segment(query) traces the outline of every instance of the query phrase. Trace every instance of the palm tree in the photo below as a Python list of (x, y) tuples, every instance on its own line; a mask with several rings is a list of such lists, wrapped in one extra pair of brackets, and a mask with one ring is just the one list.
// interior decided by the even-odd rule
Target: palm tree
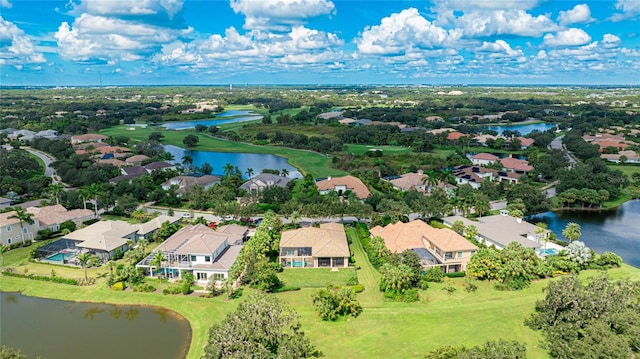
[(64, 187), (61, 183), (57, 182), (59, 183), (53, 183), (48, 187), (48, 191), (56, 200), (56, 204), (60, 204), (60, 196), (64, 191)]
[(151, 277), (153, 277), (153, 269), (154, 265), (158, 270), (161, 268), (162, 264), (165, 260), (165, 258), (162, 252), (158, 251), (159, 252), (156, 252), (151, 261), (150, 264)]
[(475, 197), (474, 207), (475, 213), (480, 217), (485, 214), (489, 211), (491, 207), (490, 206), (489, 199), (487, 195), (480, 193)]
[(426, 175), (427, 176), (423, 178), (422, 183), (427, 185), (427, 190), (430, 195), (433, 188), (438, 185), (439, 179), (438, 173), (432, 170), (429, 171), (427, 171)]
[(77, 190), (78, 194), (83, 200), (83, 206), (86, 211), (87, 208), (86, 204), (88, 197), (89, 199), (91, 195), (88, 188), (81, 188)]
[(245, 172), (246, 172), (248, 178), (251, 178), (254, 172), (253, 168), (249, 167), (250, 168), (247, 168)]
[(4, 254), (7, 250), (8, 252), (9, 247), (0, 243), (0, 260), (1, 268), (0, 272), (4, 272)]
[(289, 218), (292, 222), (294, 225), (294, 227), (297, 227), (297, 223), (300, 221), (301, 217), (300, 213), (298, 210), (294, 210), (289, 214)]
[(223, 171), (224, 171), (226, 177), (230, 177), (234, 170), (234, 166), (230, 163), (226, 163), (223, 167)]
[(571, 242), (575, 241), (579, 239), (581, 235), (581, 226), (577, 223), (573, 222), (569, 222), (566, 226), (564, 230), (562, 231), (562, 235), (568, 239)]
[(76, 257), (84, 270), (85, 279), (85, 283), (89, 282), (88, 281), (87, 270), (87, 266), (90, 261), (92, 258), (91, 254), (87, 253), (83, 253), (79, 255)]
[(138, 239), (137, 243), (143, 255), (143, 257), (149, 244), (149, 241), (146, 239), (143, 238), (139, 240)]
[(289, 173), (289, 171), (285, 168), (284, 167), (281, 171), (281, 176), (283, 177), (287, 177), (287, 176)]
[(108, 270), (109, 268), (110, 274), (113, 274), (113, 271), (116, 266), (116, 262), (114, 260), (110, 260), (106, 263)]
[(22, 240), (23, 246), (25, 243), (24, 230), (23, 223), (26, 223), (30, 225), (34, 224), (34, 220), (32, 219), (33, 215), (32, 213), (26, 212), (25, 208), (20, 207), (16, 207), (14, 211), (16, 212), (16, 213), (6, 218), (11, 219), (18, 219), (20, 224), (21, 232), (22, 236)]
[(451, 183), (451, 182), (455, 181), (455, 175), (454, 175), (452, 170), (448, 169), (444, 169), (440, 171), (440, 180), (443, 182), (445, 191), (446, 191), (447, 186), (446, 188), (447, 183)]
[(141, 222), (147, 217), (147, 213), (145, 209), (143, 208), (139, 209), (138, 209), (132, 212), (131, 216), (132, 218), (137, 220), (137, 221)]
[(88, 188), (87, 187), (89, 196), (93, 198), (95, 209), (95, 213), (96, 219), (98, 216), (98, 196), (100, 196), (102, 192), (102, 187), (100, 184), (96, 183), (92, 183)]
[(385, 161), (382, 159), (376, 159), (373, 165), (378, 167), (378, 175), (380, 179), (381, 177), (382, 166), (386, 165), (385, 164)]
[(182, 158), (182, 164), (184, 168), (190, 169), (193, 164), (193, 158), (191, 155), (185, 154)]

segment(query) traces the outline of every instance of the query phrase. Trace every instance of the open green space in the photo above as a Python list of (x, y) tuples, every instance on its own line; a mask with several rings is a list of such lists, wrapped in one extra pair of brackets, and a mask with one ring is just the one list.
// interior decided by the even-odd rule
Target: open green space
[(355, 272), (353, 268), (342, 268), (336, 271), (334, 271), (329, 268), (286, 268), (277, 276), (282, 280), (286, 286), (294, 286), (304, 288), (325, 288), (328, 284), (341, 285), (347, 285), (350, 278), (355, 276)]
[(608, 167), (612, 170), (619, 170), (621, 171), (627, 176), (631, 179), (631, 176), (635, 173), (640, 173), (640, 165), (631, 165), (611, 164), (607, 164), (607, 168)]
[(213, 137), (203, 133), (199, 133), (194, 130), (167, 130), (163, 128), (148, 128), (134, 127), (131, 130), (129, 126), (122, 125), (100, 131), (100, 133), (109, 136), (126, 136), (136, 141), (140, 141), (147, 140), (150, 133), (156, 131), (162, 132), (164, 136), (161, 143), (174, 145), (183, 147), (182, 139), (189, 134), (194, 134), (198, 136), (200, 140), (198, 144), (193, 150), (221, 152), (240, 152), (264, 154), (271, 154), (282, 157), (287, 158), (289, 163), (305, 174), (309, 173), (316, 177), (335, 176), (343, 175), (346, 173), (341, 170), (330, 168), (329, 164), (332, 159), (315, 152), (282, 147), (268, 146), (261, 146), (244, 143), (225, 140)]
[(443, 158), (443, 159), (455, 153), (455, 150), (451, 148), (445, 148), (447, 147), (443, 148), (435, 148), (431, 151), (429, 153), (437, 157)]
[(386, 145), (378, 146), (371, 145), (353, 144), (347, 144), (347, 152), (352, 153), (357, 155), (361, 155), (365, 154), (370, 150), (382, 150), (384, 155), (400, 154), (405, 153), (412, 152), (412, 149), (407, 147), (395, 146)]

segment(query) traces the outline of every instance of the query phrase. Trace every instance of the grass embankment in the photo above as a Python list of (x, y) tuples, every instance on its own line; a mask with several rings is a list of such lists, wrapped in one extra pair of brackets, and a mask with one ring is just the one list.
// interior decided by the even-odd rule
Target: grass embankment
[(401, 154), (405, 153), (412, 152), (412, 148), (397, 146), (386, 145), (376, 146), (372, 145), (352, 144), (347, 144), (347, 152), (352, 153), (357, 155), (361, 155), (365, 154), (371, 150), (382, 150), (383, 155), (388, 155)]
[(194, 134), (199, 137), (199, 144), (191, 150), (222, 152), (270, 154), (286, 158), (291, 165), (295, 167), (304, 174), (309, 173), (316, 177), (335, 176), (345, 175), (345, 172), (341, 170), (330, 168), (329, 164), (332, 159), (318, 153), (304, 150), (300, 150), (282, 147), (268, 146), (261, 146), (215, 138), (203, 133), (199, 133), (194, 130), (166, 130), (162, 128), (155, 129), (135, 127), (132, 131), (128, 126), (120, 125), (100, 131), (100, 133), (109, 136), (126, 136), (134, 140), (139, 141), (147, 140), (150, 133), (156, 131), (161, 131), (164, 136), (161, 143), (183, 147), (182, 139), (189, 134)]
[(42, 169), (42, 173), (44, 174), (46, 170), (46, 167), (44, 161), (39, 157), (29, 152), (27, 152), (25, 151), (28, 156), (36, 160)]

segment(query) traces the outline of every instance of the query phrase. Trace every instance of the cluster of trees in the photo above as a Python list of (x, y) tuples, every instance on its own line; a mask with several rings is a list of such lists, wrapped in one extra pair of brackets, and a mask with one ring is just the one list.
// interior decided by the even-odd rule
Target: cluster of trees
[(322, 289), (313, 294), (312, 297), (313, 304), (321, 318), (326, 321), (334, 321), (341, 317), (349, 315), (355, 317), (359, 316), (362, 311), (362, 307), (356, 298), (356, 294), (353, 288), (328, 285), (326, 289)]
[(267, 359), (286, 358), (313, 358), (322, 357), (322, 353), (314, 347), (301, 329), (300, 316), (279, 299), (273, 296), (260, 293), (256, 293), (238, 305), (237, 309), (231, 313), (220, 323), (213, 326), (209, 329), (207, 341), (202, 358), (211, 359), (238, 358), (263, 358)]
[(0, 147), (0, 193), (5, 194), (11, 191), (18, 195), (22, 195), (27, 194), (33, 196), (39, 196), (43, 194), (51, 182), (51, 178), (43, 176), (44, 170), (38, 161), (26, 151), (18, 149), (7, 150), (3, 147)]
[(533, 249), (524, 247), (520, 244), (516, 242), (512, 242), (502, 250), (498, 250), (492, 247), (480, 248), (471, 258), (468, 264), (466, 274), (472, 278), (480, 280), (496, 280), (500, 282), (498, 288), (505, 289), (512, 289), (516, 290), (525, 288), (532, 280), (546, 276), (547, 270), (543, 262), (535, 253)]
[(277, 131), (270, 137), (263, 132), (256, 133), (256, 140), (266, 142), (267, 140), (272, 144), (280, 145), (288, 147), (306, 149), (310, 149), (317, 152), (326, 153), (330, 153), (342, 151), (344, 150), (344, 143), (340, 140), (333, 139), (323, 136), (308, 136), (304, 134), (289, 132)]
[(605, 276), (601, 276), (586, 284), (573, 275), (550, 283), (545, 291), (546, 295), (544, 299), (536, 303), (536, 312), (525, 321), (525, 325), (535, 330), (539, 330), (543, 333), (549, 353), (553, 358), (636, 358), (640, 352), (640, 282), (627, 280), (615, 281)]
[(448, 345), (439, 348), (426, 355), (423, 359), (511, 359), (523, 359), (527, 358), (526, 353), (526, 346), (518, 341), (508, 341), (502, 339), (495, 341), (490, 341), (485, 343), (481, 346), (468, 347), (464, 346), (456, 347)]

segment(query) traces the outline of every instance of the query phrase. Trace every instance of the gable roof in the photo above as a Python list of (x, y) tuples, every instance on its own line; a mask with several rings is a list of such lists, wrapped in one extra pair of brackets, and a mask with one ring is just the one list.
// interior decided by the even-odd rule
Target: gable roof
[(145, 155), (135, 155), (126, 159), (125, 162), (128, 164), (132, 164), (142, 162), (149, 159), (149, 157)]
[(468, 136), (460, 132), (457, 131), (451, 132), (447, 135), (447, 139), (450, 140), (457, 140), (461, 138), (462, 137)]
[(533, 166), (529, 165), (528, 161), (524, 160), (517, 159), (512, 157), (506, 157), (500, 160), (502, 165), (505, 169), (514, 169), (512, 170), (527, 172), (533, 170), (534, 168)]
[(167, 221), (170, 223), (174, 223), (178, 221), (179, 218), (166, 215), (161, 215), (154, 218), (144, 223), (139, 224), (139, 229), (137, 233), (140, 235), (145, 235), (156, 230), (160, 228), (163, 223)]
[(313, 257), (349, 257), (350, 255), (346, 234), (343, 225), (338, 223), (322, 223), (319, 228), (313, 227), (307, 227), (293, 230), (283, 231), (280, 242), (280, 248), (305, 247), (311, 247)]
[(94, 212), (88, 209), (79, 209), (67, 210), (63, 205), (51, 205), (53, 206), (37, 207), (28, 207), (26, 211), (33, 214), (33, 218), (38, 220), (41, 225), (46, 225), (59, 224), (68, 220), (77, 220), (93, 216)]
[(354, 192), (359, 199), (363, 199), (368, 198), (370, 194), (369, 190), (359, 178), (352, 176), (348, 175), (341, 177), (328, 177), (327, 179), (321, 180), (315, 183), (319, 191), (325, 191), (334, 190), (338, 186), (344, 186), (348, 190)]
[(209, 175), (204, 175), (200, 176), (177, 176), (172, 178), (168, 181), (162, 183), (162, 187), (169, 187), (172, 185), (176, 185), (179, 187), (176, 193), (184, 193), (189, 189), (197, 185), (200, 185), (204, 187), (220, 182), (221, 178), (217, 176)]
[(72, 240), (81, 241), (81, 243), (77, 244), (78, 247), (101, 250), (107, 251), (111, 251), (117, 248), (121, 247), (127, 243), (128, 239), (124, 238), (136, 232), (138, 227), (123, 221), (106, 220), (108, 221), (100, 221), (86, 227), (63, 236), (63, 238)]
[(202, 224), (188, 225), (182, 228), (168, 238), (157, 247), (154, 251), (172, 252), (182, 254), (211, 254), (226, 242), (228, 244), (235, 240), (229, 240), (230, 235), (225, 233), (219, 233), (212, 229)]
[(534, 144), (535, 143), (535, 139), (531, 138), (519, 137), (517, 138), (520, 140), (521, 146), (528, 147)]

